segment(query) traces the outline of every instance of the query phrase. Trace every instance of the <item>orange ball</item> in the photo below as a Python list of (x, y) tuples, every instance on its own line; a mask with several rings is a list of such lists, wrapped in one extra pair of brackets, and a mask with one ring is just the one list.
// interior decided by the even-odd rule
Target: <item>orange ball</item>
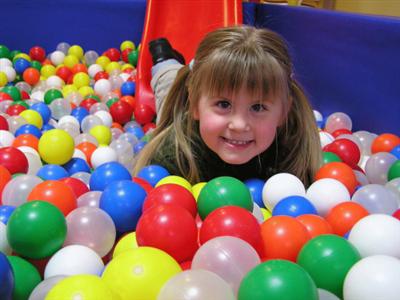
[(79, 73), (80, 72), (88, 73), (88, 70), (85, 64), (79, 63), (77, 64), (75, 64), (71, 69), (72, 73), (75, 74)]
[(31, 67), (29, 68), (28, 68), (24, 71), (22, 76), (24, 81), (33, 86), (34, 85), (38, 83), (40, 79), (40, 72), (35, 68)]
[(297, 221), (298, 220), (304, 225), (312, 238), (322, 234), (332, 234), (333, 232), (332, 226), (322, 217), (317, 215), (311, 214), (306, 214), (296, 217)]
[(122, 101), (124, 101), (131, 105), (132, 108), (135, 108), (135, 104), (136, 102), (135, 97), (134, 97), (130, 95), (126, 95), (124, 96), (123, 96), (119, 99)]
[(123, 131), (124, 131), (123, 126), (117, 122), (113, 122), (111, 126), (111, 128), (117, 128)]
[(265, 255), (264, 259), (286, 259), (295, 262), (299, 252), (303, 246), (311, 237), (306, 228), (300, 221), (295, 218), (287, 216), (273, 216), (261, 224), (261, 232)]
[(39, 200), (48, 202), (54, 205), (59, 208), (62, 213), (67, 217), (68, 213), (77, 208), (77, 202), (76, 197), (72, 189), (65, 183), (60, 181), (54, 180), (48, 180), (40, 183), (34, 187), (28, 196), (27, 201)]
[(12, 146), (14, 147), (27, 146), (32, 148), (38, 151), (38, 147), (39, 139), (35, 136), (32, 134), (21, 134), (14, 139)]
[(91, 167), (91, 157), (93, 153), (97, 148), (95, 144), (88, 142), (82, 142), (75, 147), (80, 150), (85, 154), (87, 162), (88, 162)]
[(343, 236), (350, 231), (353, 226), (361, 219), (370, 213), (361, 205), (355, 202), (350, 201), (346, 201), (339, 204), (335, 206), (330, 210), (326, 216), (326, 219), (332, 227), (334, 233), (338, 235)]
[(7, 168), (0, 164), (0, 205), (2, 205), (2, 192), (5, 186), (11, 179), (11, 174)]
[(388, 133), (385, 133), (380, 135), (374, 139), (371, 145), (371, 151), (374, 155), (374, 153), (383, 152), (389, 152), (395, 147), (399, 145), (400, 145), (400, 139), (397, 135)]
[(352, 168), (345, 163), (341, 162), (331, 162), (324, 165), (319, 169), (315, 175), (315, 180), (326, 178), (330, 178), (335, 179), (339, 181), (345, 185), (348, 190), (350, 194), (353, 194), (356, 188), (359, 184), (353, 171)]

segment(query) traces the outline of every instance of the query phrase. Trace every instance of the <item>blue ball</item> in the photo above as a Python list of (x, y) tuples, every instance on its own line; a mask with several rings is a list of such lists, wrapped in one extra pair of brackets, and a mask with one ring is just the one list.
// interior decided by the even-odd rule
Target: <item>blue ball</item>
[(121, 86), (120, 90), (122, 95), (135, 95), (135, 83), (130, 81), (125, 81)]
[(56, 128), (50, 124), (44, 124), (42, 127), (42, 131), (43, 133), (49, 130), (54, 129)]
[(31, 63), (27, 60), (23, 58), (17, 58), (13, 63), (15, 71), (19, 74), (22, 74), (25, 70), (31, 66)]
[(31, 124), (24, 124), (17, 129), (15, 133), (15, 137), (16, 137), (22, 134), (32, 134), (38, 138), (39, 140), (42, 134), (41, 130), (35, 126)]
[(89, 184), (90, 190), (95, 191), (104, 191), (107, 186), (112, 183), (117, 181), (126, 180), (132, 180), (131, 174), (129, 172), (123, 165), (117, 162), (109, 162), (101, 165), (94, 170), (90, 178)]
[(154, 187), (157, 183), (159, 181), (163, 178), (170, 175), (170, 174), (167, 169), (161, 166), (157, 165), (151, 165), (144, 167), (138, 172), (137, 177), (141, 178), (147, 181), (150, 185)]
[(87, 109), (83, 107), (80, 107), (78, 106), (71, 111), (71, 115), (77, 119), (79, 123), (80, 124), (85, 117), (89, 115), (89, 113)]
[(80, 158), (71, 158), (67, 163), (63, 165), (63, 166), (70, 176), (76, 173), (81, 172), (91, 173), (90, 167), (86, 161), (84, 159)]
[(6, 205), (0, 205), (0, 222), (7, 224), (9, 218), (15, 209), (15, 207), (14, 206)]
[(262, 197), (262, 192), (265, 182), (266, 181), (257, 178), (253, 178), (245, 181), (244, 182), (251, 194), (253, 201), (261, 208), (265, 208)]
[(44, 103), (43, 102), (39, 102), (34, 104), (30, 107), (30, 109), (34, 110), (40, 114), (42, 118), (44, 124), (48, 123), (48, 122), (50, 119), (51, 115), (51, 111), (49, 107)]
[(130, 180), (123, 180), (110, 183), (104, 190), (100, 198), (99, 207), (110, 215), (115, 225), (118, 232), (127, 232), (135, 230), (138, 221), (142, 213), (142, 206), (147, 194), (145, 190), (138, 184)]
[(139, 139), (141, 139), (145, 134), (142, 128), (143, 127), (137, 126), (133, 126), (135, 127), (130, 127), (126, 129), (126, 132), (132, 133), (134, 135)]
[(144, 141), (138, 141), (140, 142), (136, 143), (134, 147), (133, 146), (134, 154), (138, 154), (144, 147), (147, 143)]
[(58, 180), (64, 178), (69, 177), (69, 175), (67, 171), (62, 167), (58, 165), (52, 164), (46, 164), (48, 165), (44, 165), (37, 171), (36, 175), (44, 180)]
[(286, 215), (287, 216), (295, 217), (306, 214), (318, 214), (316, 209), (314, 205), (310, 201), (304, 197), (300, 196), (289, 196), (279, 201), (273, 209), (272, 216)]
[(397, 157), (397, 159), (400, 159), (400, 145), (398, 145), (396, 146), (392, 149), (390, 153)]
[(0, 281), (1, 285), (0, 292), (0, 299), (12, 299), (12, 295), (14, 287), (14, 277), (12, 268), (5, 254), (3, 254), (0, 250)]

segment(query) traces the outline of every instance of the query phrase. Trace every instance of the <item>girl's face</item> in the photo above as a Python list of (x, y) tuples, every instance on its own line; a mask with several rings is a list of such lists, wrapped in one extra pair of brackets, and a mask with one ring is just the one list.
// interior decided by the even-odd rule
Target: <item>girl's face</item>
[(273, 142), (276, 134), (277, 128), (282, 123), (283, 110), (282, 101), (277, 100), (273, 101), (254, 99), (245, 89), (241, 89), (239, 93), (234, 94), (226, 93), (216, 97), (202, 96), (193, 114), (194, 119), (198, 120), (201, 137), (207, 146), (219, 156), (224, 162), (231, 164), (244, 164), (259, 154), (265, 151)]

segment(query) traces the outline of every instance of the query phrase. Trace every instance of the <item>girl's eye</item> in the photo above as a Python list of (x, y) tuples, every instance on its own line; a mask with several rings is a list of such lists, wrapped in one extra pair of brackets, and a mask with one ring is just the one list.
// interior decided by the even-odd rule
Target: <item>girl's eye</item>
[(251, 110), (256, 112), (260, 112), (268, 110), (267, 109), (266, 105), (258, 103), (259, 104), (254, 104), (251, 106)]
[(217, 105), (219, 108), (226, 109), (230, 108), (231, 105), (229, 101), (223, 100), (221, 100), (217, 102)]

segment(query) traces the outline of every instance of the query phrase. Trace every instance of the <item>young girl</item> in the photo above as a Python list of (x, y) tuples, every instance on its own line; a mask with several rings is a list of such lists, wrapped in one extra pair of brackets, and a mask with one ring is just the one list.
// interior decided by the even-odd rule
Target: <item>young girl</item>
[(293, 77), (293, 71), (287, 47), (279, 35), (268, 30), (244, 26), (219, 29), (208, 34), (200, 44), (193, 62), (188, 66), (181, 67), (162, 106), (157, 127), (152, 139), (140, 153), (134, 171), (135, 175), (142, 167), (151, 164), (158, 164), (168, 169), (171, 174), (184, 177), (193, 184), (220, 176), (231, 176), (243, 180), (254, 178), (266, 179), (272, 175), (281, 172), (288, 172), (297, 176), (307, 185), (311, 184), (315, 171), (319, 168), (321, 160), (321, 150), (318, 132), (312, 110), (299, 84)]

